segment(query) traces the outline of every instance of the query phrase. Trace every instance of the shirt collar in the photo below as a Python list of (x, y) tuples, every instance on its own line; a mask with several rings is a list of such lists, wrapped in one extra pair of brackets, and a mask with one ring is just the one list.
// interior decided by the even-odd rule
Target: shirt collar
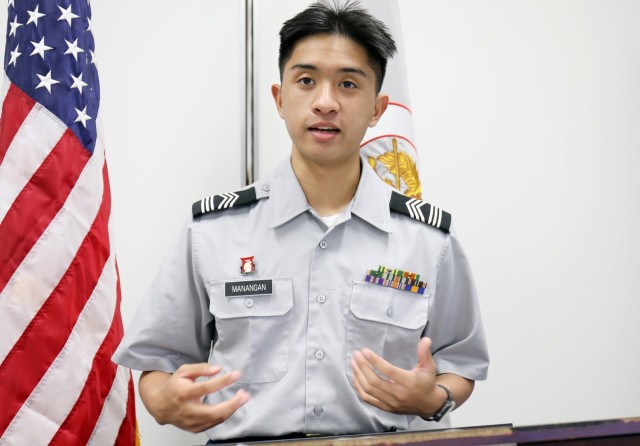
[[(269, 228), (274, 228), (287, 222), (302, 213), (311, 210), (308, 202), (291, 165), (290, 158), (287, 158), (275, 171), (273, 175), (260, 186), (268, 190), (270, 205)], [(391, 193), (391, 188), (381, 181), (365, 160), (361, 158), (362, 171), (357, 189), (349, 211), (381, 230), (390, 233), (392, 228), (389, 204)]]
[(279, 165), (269, 180), (265, 183), (269, 189), (269, 200), (271, 208), (269, 218), (269, 228), (274, 228), (283, 224), (289, 221), (300, 214), (309, 210), (310, 208), (305, 195), (292, 168), (290, 158), (287, 158), (284, 162)]
[(392, 227), (389, 203), (391, 195), (391, 188), (381, 180), (369, 165), (367, 161), (361, 157), (361, 162), (362, 170), (360, 179), (352, 205), (351, 212), (372, 225), (383, 231), (388, 233), (392, 232)]

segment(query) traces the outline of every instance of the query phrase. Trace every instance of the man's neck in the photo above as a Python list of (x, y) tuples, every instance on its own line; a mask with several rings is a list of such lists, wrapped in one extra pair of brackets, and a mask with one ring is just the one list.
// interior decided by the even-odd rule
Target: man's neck
[(320, 165), (316, 163), (309, 162), (298, 155), (294, 153), (291, 159), (292, 166), (309, 204), (321, 216), (329, 216), (337, 214), (349, 204), (354, 196), (359, 182), (361, 171), (360, 161), (358, 157), (352, 162), (335, 165)]

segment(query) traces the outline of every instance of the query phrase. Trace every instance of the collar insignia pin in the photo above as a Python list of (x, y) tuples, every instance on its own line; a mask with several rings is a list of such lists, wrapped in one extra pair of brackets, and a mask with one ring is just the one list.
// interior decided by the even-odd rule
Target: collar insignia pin
[(249, 256), (251, 257), (247, 257), (241, 258), (241, 266), (240, 268), (241, 274), (246, 275), (253, 274), (255, 271), (255, 264), (253, 260), (255, 256)]

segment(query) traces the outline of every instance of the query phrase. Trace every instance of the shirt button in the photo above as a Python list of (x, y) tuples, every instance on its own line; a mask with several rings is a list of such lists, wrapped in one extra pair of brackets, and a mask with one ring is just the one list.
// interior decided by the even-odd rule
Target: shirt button
[(320, 248), (324, 249), (327, 248), (328, 244), (326, 240), (322, 240), (319, 244)]
[(319, 350), (315, 352), (315, 356), (318, 360), (322, 360), (324, 357), (324, 352), (320, 350)]
[(263, 184), (262, 186), (262, 190), (266, 192), (269, 192), (270, 190), (270, 185), (268, 184)]
[(313, 412), (316, 416), (321, 416), (323, 413), (323, 408), (319, 406), (315, 406), (317, 407), (314, 407)]
[(254, 303), (252, 299), (248, 298), (249, 299), (246, 299), (244, 303), (247, 308), (252, 308), (252, 307)]
[(394, 314), (394, 309), (393, 307), (389, 307), (387, 310), (387, 316), (391, 318), (393, 318)]
[(321, 304), (325, 303), (326, 301), (326, 296), (322, 294), (321, 294), (317, 296), (317, 301)]

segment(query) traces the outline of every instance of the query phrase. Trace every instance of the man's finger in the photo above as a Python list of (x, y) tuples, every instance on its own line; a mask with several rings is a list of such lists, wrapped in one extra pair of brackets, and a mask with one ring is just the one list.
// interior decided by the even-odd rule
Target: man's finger
[(401, 382), (406, 379), (411, 372), (395, 366), (384, 359), (372, 351), (366, 348), (362, 350), (362, 354), (366, 360), (374, 369), (379, 371), (390, 380), (394, 382)]
[(236, 371), (232, 372), (194, 383), (186, 388), (184, 394), (187, 399), (194, 399), (203, 397), (211, 393), (213, 393), (238, 381), (240, 377), (240, 372)]
[(380, 388), (389, 382), (383, 377), (382, 377), (377, 373), (375, 368), (360, 351), (355, 351), (353, 355), (353, 359), (357, 368), (357, 371), (361, 378), (361, 382), (369, 384), (364, 389), (368, 391), (371, 388)]
[(358, 380), (363, 392), (378, 400), (386, 402), (390, 402), (394, 400), (394, 392), (395, 384), (382, 377), (373, 369), (371, 365), (360, 352), (356, 351), (353, 357), (354, 358), (352, 367), (354, 370), (354, 375)]
[(353, 383), (355, 388), (362, 401), (385, 411), (389, 411), (389, 406), (385, 403), (377, 398), (371, 395), (363, 388), (362, 381), (367, 379), (363, 375), (357, 363), (352, 358), (353, 379)]
[(432, 343), (430, 338), (424, 337), (419, 341), (417, 349), (418, 361), (417, 368), (435, 369), (435, 363), (431, 354), (430, 348)]
[(249, 401), (250, 395), (245, 391), (241, 389), (231, 398), (213, 406), (205, 404), (198, 404), (193, 406), (191, 415), (193, 431), (198, 432), (203, 431), (219, 424), (226, 420), (241, 407)]
[(181, 366), (174, 372), (174, 376), (190, 379), (195, 379), (201, 376), (213, 376), (221, 371), (221, 366), (213, 366), (207, 363), (199, 363), (197, 364), (185, 364)]

